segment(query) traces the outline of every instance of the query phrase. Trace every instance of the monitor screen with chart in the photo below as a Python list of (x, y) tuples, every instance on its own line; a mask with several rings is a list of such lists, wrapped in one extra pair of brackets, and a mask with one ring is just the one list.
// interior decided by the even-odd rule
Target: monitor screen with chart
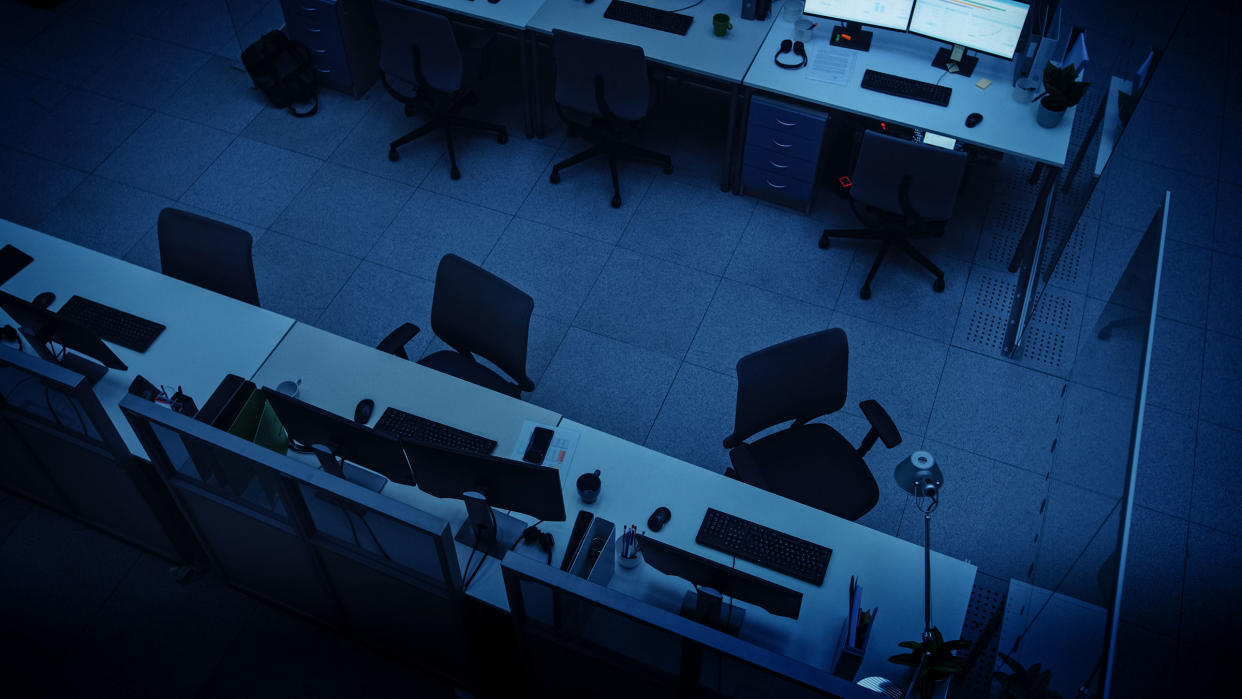
[(909, 24), (909, 31), (960, 46), (1008, 59), (1012, 59), (1022, 32), (1029, 8), (1027, 4), (1010, 0), (916, 0)]
[(909, 22), (914, 0), (805, 0), (804, 13), (806, 14), (865, 25), (905, 31)]

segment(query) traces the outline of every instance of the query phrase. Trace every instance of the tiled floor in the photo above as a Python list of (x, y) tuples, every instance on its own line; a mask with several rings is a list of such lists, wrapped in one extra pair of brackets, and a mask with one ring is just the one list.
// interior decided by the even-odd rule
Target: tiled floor
[[(1114, 418), (1133, 378), (1093, 365), (1091, 350), (1067, 350), (1075, 363), (1062, 369), (1002, 359), (966, 339), (967, 309), (986, 276), (1012, 283), (994, 246), (1013, 164), (981, 166), (970, 174), (949, 234), (926, 248), (946, 270), (948, 289), (933, 295), (926, 274), (898, 256), (888, 258), (867, 302), (856, 297), (874, 248), (844, 241), (823, 252), (814, 243), (825, 225), (852, 225), (847, 205), (824, 190), (810, 216), (718, 191), (718, 138), (724, 127), (718, 96), (691, 86), (669, 86), (644, 139), (675, 154), (675, 175), (638, 165), (622, 169), (623, 207), (611, 209), (606, 168), (599, 162), (567, 170), (556, 187), (547, 182), (551, 163), (581, 148), (549, 115), (552, 137), (522, 139), (516, 60), (496, 69), (477, 112), (510, 125), (510, 143), (466, 136), (457, 144), (462, 180), (451, 181), (439, 138), (411, 144), (395, 164), (386, 159), (386, 142), (414, 125), (380, 88), (358, 100), (326, 92), (319, 115), (302, 120), (266, 106), (232, 62), (225, 0), (70, 0), (53, 13), (39, 11), (0, 1), (0, 216), (158, 270), (154, 225), (159, 209), (174, 205), (230, 221), (255, 235), (255, 262), (263, 306), (369, 344), (405, 320), (427, 327), (435, 264), (448, 251), (480, 263), (535, 297), (529, 367), (538, 385), (528, 400), (719, 472), (729, 463), (720, 441), (732, 428), (736, 360), (750, 351), (823, 327), (844, 327), (852, 343), (849, 405), (826, 420), (856, 442), (867, 431), (856, 402), (875, 397), (892, 413), (907, 442), (868, 456), (883, 497), (862, 523), (919, 542), (919, 517), (890, 478), (894, 461), (920, 444), (943, 460), (949, 483), (932, 531), (938, 550), (975, 562), (988, 576), (1025, 579), (1098, 602), (1095, 567), (1111, 545), (1127, 424)], [(1212, 666), (1214, 643), (1242, 629), (1236, 582), (1242, 550), (1234, 450), (1242, 447), (1242, 364), (1236, 321), (1240, 306), (1242, 85), (1205, 79), (1212, 61), (1242, 62), (1242, 48), (1226, 49), (1214, 3), (1194, 1), (1127, 140), (1092, 201), (1078, 275), (1060, 282), (1085, 330), (1120, 272), (1117, 258), (1144, 228), (1165, 188), (1174, 191), (1172, 211), (1120, 647), (1125, 687), (1157, 687), (1150, 647), (1158, 643), (1186, 676)], [(147, 696), (236, 694), (230, 673), (254, 669), (254, 654), (305, 636), (312, 658), (325, 653), (324, 692), (338, 670), (407, 682), (437, 696), (447, 688), (203, 578), (184, 586), (171, 582), (159, 561), (13, 497), (0, 496), (0, 612), (5, 676), (31, 695), (46, 690), (37, 677), (59, 677), (64, 692)], [(1087, 2), (1078, 16), (1101, 35), (1101, 46), (1123, 46), (1130, 30), (1169, 29), (1166, 3), (1146, 0), (1110, 16)], [(271, 659), (268, 677), (299, 675), (308, 664), (294, 652)], [(680, 138), (687, 115), (705, 122), (692, 138)], [(414, 354), (442, 348), (424, 332)]]

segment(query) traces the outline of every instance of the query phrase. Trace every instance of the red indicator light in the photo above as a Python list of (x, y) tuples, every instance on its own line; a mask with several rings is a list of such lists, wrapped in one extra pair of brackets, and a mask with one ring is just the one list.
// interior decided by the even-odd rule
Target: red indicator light
[(849, 188), (852, 184), (850, 177), (846, 176), (842, 176), (837, 179), (843, 188)]

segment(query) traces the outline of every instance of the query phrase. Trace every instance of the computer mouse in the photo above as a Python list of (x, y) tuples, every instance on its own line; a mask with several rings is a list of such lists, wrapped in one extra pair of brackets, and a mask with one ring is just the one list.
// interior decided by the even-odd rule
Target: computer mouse
[(498, 0), (488, 0), (489, 3), (494, 4), (498, 3), (500, 1)]
[(47, 309), (55, 300), (55, 294), (49, 291), (45, 291), (35, 296), (32, 302), (36, 307)]
[(659, 506), (652, 514), (649, 518), (647, 523), (650, 530), (656, 532), (660, 531), (663, 527), (671, 518), (671, 512), (667, 507)]
[(360, 401), (355, 408), (354, 418), (357, 423), (364, 424), (368, 422), (372, 414), (374, 407), (374, 401), (368, 398)]
[(965, 119), (965, 127), (972, 128), (976, 126), (983, 120), (983, 116), (978, 113), (972, 113)]

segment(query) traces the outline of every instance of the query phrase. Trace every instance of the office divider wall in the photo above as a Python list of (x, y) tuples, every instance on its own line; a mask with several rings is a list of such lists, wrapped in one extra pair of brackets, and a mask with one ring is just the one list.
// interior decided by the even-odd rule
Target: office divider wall
[(474, 684), (461, 578), (448, 522), (210, 426), (129, 395), (120, 405), (218, 572), (230, 583), (262, 598), (305, 614), (468, 687)]
[(0, 347), (0, 439), (5, 457), (0, 473), (1, 485), (172, 560), (191, 562), (199, 555), (192, 536), (167, 493), (146, 462), (131, 454), (85, 378), (67, 369), (9, 347)]
[[(804, 697), (838, 697), (842, 699), (873, 699), (877, 694), (818, 668), (814, 668), (605, 587), (592, 583), (523, 555), (510, 553), (503, 561), (503, 574), (513, 622), (517, 631), (528, 688), (537, 697), (580, 697), (588, 687), (591, 696), (610, 697)], [(826, 658), (834, 651), (825, 647)]]

